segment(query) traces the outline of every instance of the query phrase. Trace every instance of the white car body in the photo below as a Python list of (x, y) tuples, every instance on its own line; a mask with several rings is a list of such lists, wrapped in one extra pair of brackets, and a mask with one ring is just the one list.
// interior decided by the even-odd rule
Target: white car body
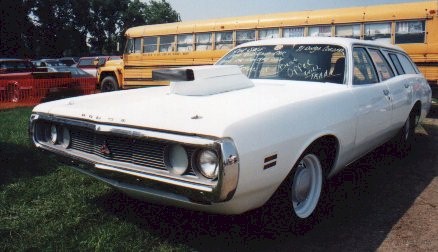
[[(307, 148), (323, 136), (331, 136), (337, 140), (336, 155), (326, 177), (334, 175), (347, 165), (395, 136), (403, 127), (413, 109), (418, 108), (418, 122), (425, 117), (430, 107), (432, 93), (422, 74), (401, 74), (375, 84), (353, 85), (353, 64), (352, 48), (356, 46), (377, 48), (403, 53), (399, 47), (371, 42), (337, 38), (301, 38), (266, 40), (249, 43), (237, 48), (277, 45), (312, 44), (338, 45), (345, 48), (346, 67), (344, 84), (268, 79), (244, 79), (231, 68), (212, 67), (190, 68), (194, 73), (194, 81), (175, 82), (169, 87), (157, 87), (98, 94), (61, 100), (38, 105), (34, 108), (30, 130), (36, 146), (76, 160), (86, 161), (100, 172), (96, 173), (80, 168), (80, 170), (132, 195), (149, 200), (198, 210), (228, 214), (238, 214), (261, 206), (270, 198), (295, 166)], [(84, 122), (92, 125), (94, 132), (119, 133), (133, 137), (170, 140), (174, 142), (213, 146), (225, 139), (233, 144), (237, 154), (230, 164), (239, 163), (231, 170), (221, 171), (217, 182), (197, 184), (196, 179), (197, 175), (181, 179), (177, 176), (165, 171), (158, 173), (125, 168), (123, 164), (110, 165), (98, 157), (89, 155), (77, 157), (79, 153), (38, 140), (35, 125), (42, 118), (47, 121), (59, 122), (61, 126), (67, 121)], [(229, 195), (212, 202), (199, 202), (177, 191), (161, 189), (170, 183), (175, 186), (207, 194), (224, 188), (230, 183)], [(138, 179), (140, 184), (130, 184), (125, 181), (105, 177), (100, 174), (110, 171)], [(140, 186), (142, 181), (152, 181), (163, 186), (150, 188)], [(221, 184), (222, 176), (235, 176), (225, 185)], [(228, 86), (222, 89), (217, 83), (225, 83), (224, 77)], [(204, 76), (209, 71), (216, 74)]]

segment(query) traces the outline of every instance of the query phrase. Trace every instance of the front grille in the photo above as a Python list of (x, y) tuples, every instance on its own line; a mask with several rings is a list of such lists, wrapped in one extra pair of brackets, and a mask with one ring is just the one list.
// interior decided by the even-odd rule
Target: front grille
[[(80, 129), (72, 128), (71, 131), (71, 143), (70, 148), (76, 150), (90, 154), (93, 154), (102, 158), (114, 161), (124, 162), (156, 169), (161, 169), (165, 170), (166, 168), (164, 161), (164, 151), (167, 145), (168, 144), (162, 142), (122, 137), (101, 134), (97, 134)], [(109, 154), (103, 153), (101, 148), (106, 148), (109, 150)]]
[[(116, 135), (99, 132), (95, 132), (85, 128), (71, 125), (68, 126), (70, 133), (70, 144), (69, 149), (92, 155), (110, 161), (120, 162), (150, 169), (167, 170), (165, 161), (166, 157), (166, 149), (173, 143), (162, 140), (155, 140)], [(50, 140), (50, 132), (51, 122), (44, 120), (36, 122), (35, 131), (35, 136), (37, 141), (41, 143), (51, 145)], [(186, 175), (198, 177), (192, 162), (193, 157), (197, 149), (191, 145), (183, 145), (187, 153), (189, 162), (187, 171), (182, 175)], [(63, 128), (62, 125), (58, 127)]]

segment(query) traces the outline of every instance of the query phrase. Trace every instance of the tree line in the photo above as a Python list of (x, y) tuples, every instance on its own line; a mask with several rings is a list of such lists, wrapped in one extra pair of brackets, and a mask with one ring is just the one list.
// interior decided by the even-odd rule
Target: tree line
[(124, 34), (127, 29), (134, 26), (172, 22), (180, 21), (180, 15), (164, 0), (153, 0), (147, 1), (131, 0), (0, 0), (0, 58), (5, 57), (35, 58), (44, 57), (79, 56), (111, 54), (120, 54), (124, 45)]

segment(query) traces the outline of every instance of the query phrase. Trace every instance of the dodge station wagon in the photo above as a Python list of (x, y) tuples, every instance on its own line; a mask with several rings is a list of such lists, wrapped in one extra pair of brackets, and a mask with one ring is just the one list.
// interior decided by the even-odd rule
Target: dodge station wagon
[(305, 223), (313, 218), (321, 206), (321, 196), (326, 180), (363, 155), (390, 140), (395, 142), (400, 153), (407, 153), (417, 124), (426, 116), (431, 104), (431, 91), (428, 84), (406, 53), (396, 46), (376, 42), (342, 38), (290, 38), (250, 42), (234, 48), (214, 65), (157, 70), (153, 78), (171, 80), (170, 86), (138, 89), (91, 95), (45, 103), (35, 107), (30, 119), (30, 135), (36, 147), (57, 154), (78, 170), (138, 198), (197, 210), (225, 214), (239, 214), (263, 205), (280, 190), (288, 192), (278, 200), (284, 200), (289, 216), (297, 223)]

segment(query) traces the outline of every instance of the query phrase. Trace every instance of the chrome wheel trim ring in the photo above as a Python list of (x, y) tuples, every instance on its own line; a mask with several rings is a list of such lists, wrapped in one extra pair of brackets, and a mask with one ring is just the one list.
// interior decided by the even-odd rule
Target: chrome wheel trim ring
[(409, 139), (410, 135), (410, 122), (411, 118), (409, 116), (405, 123), (403, 129), (404, 136), (404, 140), (407, 141)]
[(313, 212), (315, 210), (318, 203), (322, 188), (323, 175), (322, 171), (322, 167), (319, 158), (314, 154), (306, 154), (300, 161), (296, 171), (294, 175), (292, 187), (292, 201), (293, 209), (295, 213), (298, 217), (303, 219), (309, 217)]

